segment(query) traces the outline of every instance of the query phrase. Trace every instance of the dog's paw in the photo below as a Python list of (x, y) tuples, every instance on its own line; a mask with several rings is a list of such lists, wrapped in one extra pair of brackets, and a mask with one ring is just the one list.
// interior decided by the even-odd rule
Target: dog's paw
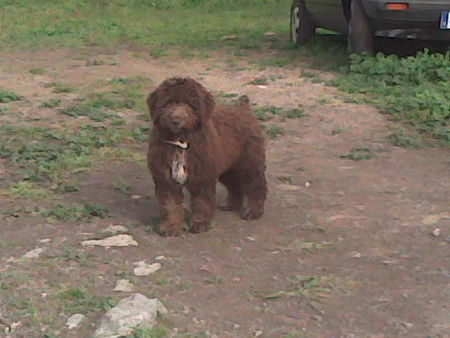
[(183, 225), (170, 223), (163, 223), (160, 227), (160, 231), (161, 235), (166, 236), (171, 236), (169, 237), (175, 236), (179, 236), (182, 234), (183, 230)]
[(210, 222), (193, 222), (190, 230), (193, 233), (199, 233), (208, 231), (210, 228), (211, 227)]
[(223, 203), (222, 203), (218, 205), (218, 208), (223, 211), (233, 211), (237, 209), (234, 206), (227, 202)]
[(263, 214), (263, 210), (259, 209), (252, 208), (248, 207), (244, 207), (240, 209), (239, 214), (240, 218), (244, 219), (245, 220), (254, 220), (260, 218)]

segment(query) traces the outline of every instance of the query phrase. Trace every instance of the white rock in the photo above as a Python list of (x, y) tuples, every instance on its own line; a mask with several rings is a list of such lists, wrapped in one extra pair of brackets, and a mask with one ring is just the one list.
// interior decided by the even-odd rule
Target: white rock
[(110, 237), (100, 240), (87, 240), (80, 243), (84, 246), (96, 246), (94, 245), (102, 246), (106, 248), (111, 247), (137, 246), (139, 244), (129, 235), (118, 235)]
[(161, 269), (162, 265), (158, 262), (151, 264), (147, 264), (144, 259), (143, 261), (132, 263), (137, 266), (134, 269), (134, 274), (137, 276), (148, 276), (148, 275), (156, 272)]
[(38, 242), (44, 244), (48, 243), (52, 240), (48, 239), (39, 239)]
[(119, 225), (111, 225), (106, 228), (100, 231), (103, 233), (110, 233), (114, 234), (119, 233), (124, 233), (128, 232), (128, 230), (125, 226)]
[(252, 241), (250, 242), (255, 242), (256, 240), (257, 239), (253, 236), (247, 236), (247, 238), (246, 236), (247, 240)]
[(287, 191), (296, 191), (300, 190), (300, 187), (296, 185), (284, 184), (278, 184), (277, 186), (280, 190)]
[(437, 228), (432, 231), (432, 235), (435, 237), (439, 237), (440, 235), (440, 228)]
[(157, 298), (150, 299), (141, 294), (137, 293), (121, 300), (117, 306), (109, 310), (103, 317), (99, 326), (95, 332), (94, 337), (109, 338), (124, 336), (128, 336), (133, 333), (133, 328), (137, 327), (146, 328), (150, 328), (154, 326), (158, 315), (167, 313), (167, 310)]
[(350, 253), (350, 257), (353, 258), (361, 258), (362, 256), (362, 254), (361, 253), (357, 251), (354, 251)]
[(22, 256), (22, 259), (30, 259), (37, 258), (46, 250), (43, 248), (37, 248), (32, 250), (27, 252), (27, 253)]
[(307, 188), (311, 187), (311, 183), (307, 181), (306, 183), (305, 181), (305, 187)]
[(164, 260), (167, 258), (165, 256), (161, 255), (154, 258), (156, 259), (154, 260), (159, 261)]
[(121, 279), (123, 280), (118, 280), (114, 289), (112, 290), (116, 291), (127, 292), (132, 292), (134, 291), (134, 287), (130, 281), (129, 280)]
[(85, 316), (81, 314), (74, 314), (68, 318), (66, 322), (66, 327), (67, 325), (68, 329), (72, 329), (78, 327), (80, 324), (85, 318)]

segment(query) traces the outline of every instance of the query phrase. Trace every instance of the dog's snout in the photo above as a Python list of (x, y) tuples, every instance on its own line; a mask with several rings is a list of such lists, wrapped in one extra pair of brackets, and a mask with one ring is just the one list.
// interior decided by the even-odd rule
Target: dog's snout
[(174, 127), (180, 127), (182, 125), (182, 121), (180, 120), (174, 119), (176, 120), (172, 120), (171, 122)]

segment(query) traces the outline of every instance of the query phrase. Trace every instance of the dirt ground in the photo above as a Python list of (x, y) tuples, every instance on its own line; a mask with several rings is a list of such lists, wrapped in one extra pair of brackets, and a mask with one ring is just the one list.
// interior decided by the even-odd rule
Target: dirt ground
[[(1, 194), (0, 277), (5, 281), (16, 278), (12, 289), (0, 288), (0, 317), (9, 323), (19, 323), (10, 337), (88, 337), (92, 335), (104, 310), (85, 311), (87, 318), (79, 328), (70, 330), (64, 324), (71, 311), (52, 312), (51, 296), (64, 286), (83, 287), (100, 296), (110, 296), (117, 300), (128, 294), (112, 291), (118, 279), (129, 279), (137, 292), (161, 299), (169, 312), (161, 322), (175, 336), (214, 337), (450, 337), (450, 151), (442, 148), (405, 149), (392, 146), (386, 139), (391, 123), (373, 107), (346, 103), (341, 92), (303, 75), (310, 70), (300, 63), (279, 68), (259, 67), (248, 57), (235, 58), (221, 56), (205, 59), (157, 59), (124, 51), (110, 55), (100, 51), (76, 54), (60, 51), (2, 55), (0, 63), (0, 85), (21, 94), (26, 99), (11, 105), (21, 116), (1, 115), (1, 122), (58, 126), (70, 118), (51, 108), (42, 108), (40, 103), (59, 96), (66, 102), (76, 99), (80, 92), (54, 94), (44, 83), (57, 82), (69, 83), (81, 91), (103, 80), (121, 77), (144, 76), (152, 79), (148, 92), (169, 75), (193, 76), (218, 95), (225, 93), (247, 94), (257, 107), (272, 106), (290, 109), (304, 106), (306, 116), (294, 119), (278, 117), (264, 124), (282, 127), (284, 135), (269, 141), (267, 146), (269, 194), (264, 217), (256, 221), (243, 221), (234, 214), (217, 210), (213, 229), (207, 233), (171, 238), (161, 237), (150, 229), (157, 216), (155, 200), (147, 196), (152, 190), (151, 178), (142, 163), (105, 161), (77, 176), (80, 190), (63, 198), (73, 202), (86, 201), (103, 205), (110, 210), (110, 217), (89, 222), (47, 222), (43, 217), (3, 213), (21, 202)], [(81, 247), (80, 240), (98, 237), (101, 230), (112, 224), (125, 226), (139, 245), (121, 248)], [(26, 294), (30, 303), (45, 304), (50, 319), (17, 310), (11, 301)], [(133, 263), (142, 260), (153, 263), (156, 256), (162, 256), (162, 269), (146, 277), (133, 276)], [(5, 189), (14, 176), (14, 166), (0, 157), (0, 186)], [(341, 157), (356, 148), (369, 149), (372, 158), (359, 161)], [(28, 262), (14, 261), (38, 246), (46, 250), (40, 257)], [(57, 260), (70, 247), (90, 263), (82, 265), (78, 259)], [(126, 195), (114, 188), (114, 183), (125, 178), (133, 188)], [(120, 146), (145, 155), (145, 143), (128, 143)], [(266, 85), (248, 83), (261, 76), (270, 79)], [(94, 67), (86, 61), (93, 57), (115, 62), (99, 62)], [(45, 74), (31, 74), (29, 68), (45, 68)], [(137, 112), (124, 111), (122, 115), (131, 121)], [(224, 190), (219, 188), (219, 198), (224, 199)], [(78, 119), (76, 124), (88, 123), (87, 119)], [(133, 120), (142, 126), (150, 122)], [(133, 195), (145, 196), (134, 200)]]

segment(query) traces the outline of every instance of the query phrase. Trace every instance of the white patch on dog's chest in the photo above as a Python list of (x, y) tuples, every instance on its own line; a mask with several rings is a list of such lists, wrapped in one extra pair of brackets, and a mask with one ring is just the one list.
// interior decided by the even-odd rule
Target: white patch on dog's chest
[(176, 183), (181, 184), (179, 185), (184, 185), (186, 181), (188, 176), (187, 169), (187, 151), (186, 151), (188, 147), (187, 143), (178, 141), (169, 141), (167, 142), (177, 147), (174, 153), (171, 164), (171, 171), (172, 177)]

